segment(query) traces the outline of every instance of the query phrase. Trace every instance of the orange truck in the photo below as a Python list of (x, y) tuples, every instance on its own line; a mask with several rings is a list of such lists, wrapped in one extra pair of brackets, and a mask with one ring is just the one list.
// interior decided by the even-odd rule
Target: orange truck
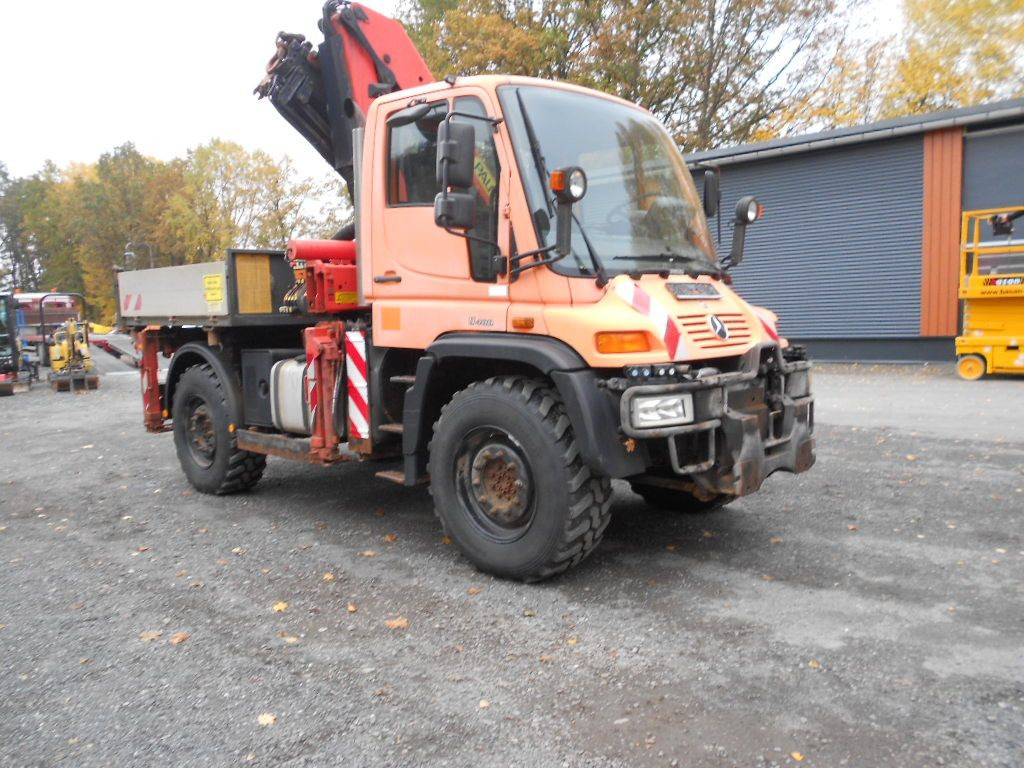
[(772, 472), (804, 472), (815, 463), (810, 365), (803, 350), (780, 337), (773, 313), (748, 304), (732, 289), (728, 269), (741, 261), (745, 230), (761, 213), (753, 197), (738, 202), (731, 251), (719, 259), (704, 218), (717, 210), (716, 177), (709, 173), (701, 200), (683, 159), (662, 125), (647, 111), (621, 99), (565, 83), (506, 76), (450, 77), (435, 82), (399, 24), (360, 5), (330, 0), (323, 10), (324, 42), (316, 48), (299, 35), (282, 35), (259, 92), (349, 181), (356, 221), (328, 240), (291, 241), (285, 250), (230, 250), (223, 262), (120, 273), (120, 315), (140, 349), (145, 426), (152, 431), (171, 430), (183, 472), (198, 491), (220, 494), (246, 490), (258, 483), (269, 455), (321, 464), (372, 462), (381, 478), (410, 486), (428, 482), (443, 529), (478, 568), (503, 577), (533, 582), (564, 571), (594, 551), (609, 521), (613, 478), (625, 479), (648, 503), (685, 512), (710, 510), (758, 490)]

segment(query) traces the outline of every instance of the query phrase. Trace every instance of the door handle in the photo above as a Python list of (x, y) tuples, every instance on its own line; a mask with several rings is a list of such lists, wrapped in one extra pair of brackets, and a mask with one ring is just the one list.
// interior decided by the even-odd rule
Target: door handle
[(396, 274), (375, 275), (373, 279), (375, 283), (400, 283), (402, 280), (401, 276)]

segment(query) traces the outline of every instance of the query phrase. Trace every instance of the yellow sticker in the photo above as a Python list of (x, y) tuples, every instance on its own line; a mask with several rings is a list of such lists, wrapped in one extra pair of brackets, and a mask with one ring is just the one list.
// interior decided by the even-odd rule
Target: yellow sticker
[(356, 292), (342, 291), (335, 291), (335, 297), (334, 299), (336, 304), (356, 304), (358, 300), (358, 296)]
[(203, 275), (203, 283), (204, 287), (205, 301), (209, 303), (222, 302), (224, 297), (224, 276), (220, 274)]

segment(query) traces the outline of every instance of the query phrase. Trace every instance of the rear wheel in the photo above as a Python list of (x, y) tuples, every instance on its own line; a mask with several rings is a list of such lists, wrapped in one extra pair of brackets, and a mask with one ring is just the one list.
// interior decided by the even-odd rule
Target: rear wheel
[(561, 572), (580, 562), (597, 546), (610, 519), (611, 488), (609, 479), (595, 475), (582, 462), (570, 423), (557, 392), (543, 381), (516, 377), (502, 377), (474, 383), (451, 399), (436, 424), (430, 450), (431, 490), (438, 515), (447, 533), (479, 569), (502, 577), (534, 582)]
[(975, 354), (969, 354), (959, 357), (957, 364), (957, 371), (961, 378), (972, 381), (980, 379), (986, 373), (986, 364), (985, 360), (982, 356)]
[(719, 494), (708, 500), (703, 500), (686, 491), (661, 486), (647, 485), (639, 483), (631, 483), (632, 490), (643, 498), (648, 505), (656, 508), (688, 514), (702, 514), (711, 512), (721, 508), (732, 502), (736, 497), (731, 495)]
[(174, 395), (174, 442), (179, 461), (188, 480), (199, 491), (212, 494), (228, 494), (248, 489), (255, 485), (262, 476), (266, 463), (266, 456), (238, 449), (233, 428), (233, 420), (229, 411), (222, 384), (210, 365), (204, 364), (187, 369), (177, 383)]

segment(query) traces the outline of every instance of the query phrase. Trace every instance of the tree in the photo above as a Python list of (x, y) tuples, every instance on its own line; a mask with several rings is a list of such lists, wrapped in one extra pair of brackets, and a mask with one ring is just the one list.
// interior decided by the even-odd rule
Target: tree
[[(329, 182), (319, 183), (307, 178), (299, 178), (290, 160), (274, 161), (267, 153), (260, 151), (249, 152), (236, 143), (216, 139), (190, 151), (184, 168), (182, 188), (168, 199), (162, 225), (181, 243), (187, 263), (220, 259), (228, 247), (265, 247), (280, 248), (292, 237), (312, 235), (329, 236), (339, 219), (347, 219), (348, 209), (343, 195)], [(320, 199), (336, 191), (333, 201)], [(318, 201), (321, 217), (315, 215)]]
[(901, 52), (894, 65), (894, 73), (885, 89), (885, 103), (882, 113), (886, 116), (917, 114), (1024, 95), (1024, 0), (958, 0), (952, 3), (945, 0), (904, 0), (904, 33)]
[(473, 74), (503, 70), (508, 73), (568, 80), (607, 91), (643, 105), (660, 117), (686, 151), (747, 141), (791, 104), (803, 102), (821, 81), (820, 62), (832, 60), (841, 41), (846, 17), (837, 11), (837, 0), (558, 0), (539, 2), (524, 0), (407, 0), (401, 12), (434, 74)]

